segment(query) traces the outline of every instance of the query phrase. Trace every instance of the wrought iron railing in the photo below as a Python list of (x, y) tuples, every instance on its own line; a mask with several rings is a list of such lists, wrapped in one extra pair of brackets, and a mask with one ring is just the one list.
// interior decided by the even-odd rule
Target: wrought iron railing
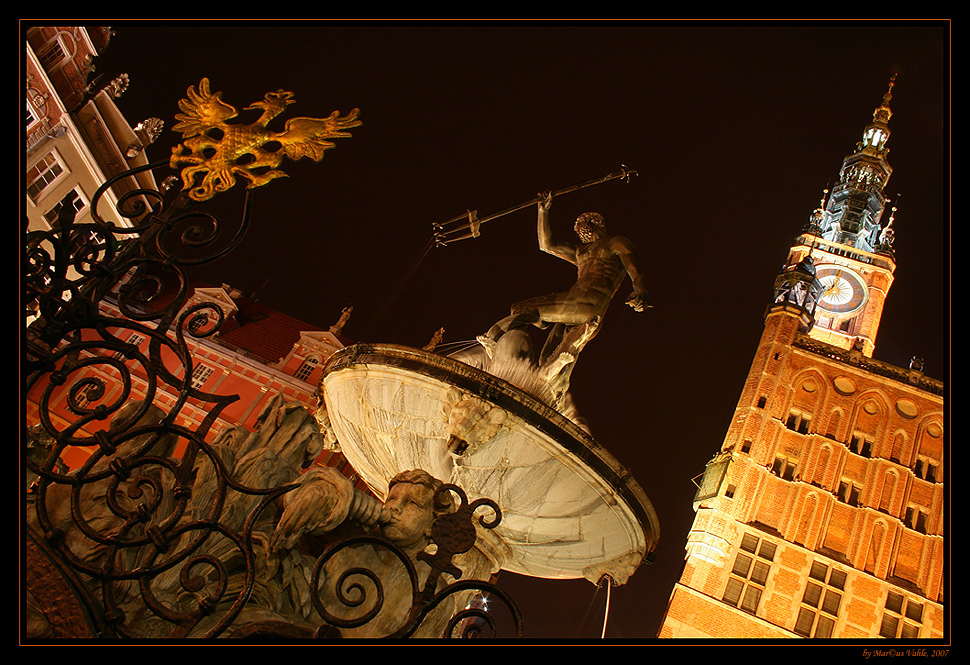
[[(340, 551), (365, 543), (360, 538), (330, 547), (310, 566), (303, 550), (284, 560), (267, 546), (283, 497), (299, 486), (299, 469), (320, 443), (312, 436), (288, 444), (286, 460), (259, 454), (268, 428), (285, 417), (313, 422), (311, 413), (274, 402), (260, 432), (212, 431), (215, 422), (236, 397), (203, 392), (192, 385), (194, 362), (188, 338), (215, 334), (222, 321), (221, 309), (205, 304), (186, 306), (191, 295), (185, 271), (228, 254), (248, 229), (251, 192), (247, 192), (239, 225), (230, 232), (183, 193), (167, 197), (154, 190), (132, 190), (117, 205), (132, 226), (119, 226), (98, 216), (99, 203), (113, 183), (141, 171), (169, 166), (166, 161), (124, 173), (104, 184), (92, 199), (92, 221), (77, 224), (72, 207), (63, 205), (52, 230), (26, 232), (22, 294), (28, 325), (23, 352), (24, 394), (32, 404), (22, 438), (26, 517), (23, 525), (25, 597), (24, 637), (28, 639), (245, 638), (256, 639), (325, 639), (372, 620), (384, 597), (380, 574), (354, 568), (351, 572), (377, 581), (370, 608), (350, 623), (329, 612), (318, 592), (324, 563)], [(411, 637), (444, 600), (483, 592), (507, 606), (513, 635), (522, 634), (519, 613), (507, 595), (488, 583), (466, 579), (445, 583), (444, 571), (459, 577), (451, 558), (468, 545), (468, 530), (493, 528), (500, 516), (496, 505), (482, 500), (468, 504), (459, 488), (447, 486), (442, 490), (460, 498), (461, 509), (448, 516), (465, 536), (457, 546), (440, 518), (435, 556), (427, 555), (428, 578), (420, 583), (415, 566), (394, 544), (365, 537), (369, 546), (383, 548), (402, 563), (412, 603), (399, 625), (381, 635), (396, 638)], [(482, 611), (462, 604), (441, 635), (475, 634), (492, 623)], [(189, 400), (206, 406), (206, 416), (195, 426), (180, 425), (180, 415)], [(73, 470), (63, 460), (78, 446), (93, 452)], [(355, 593), (338, 596), (356, 607), (364, 602), (363, 586), (347, 581)], [(134, 333), (148, 340), (147, 350), (126, 341)], [(55, 399), (66, 394), (66, 412), (55, 415)], [(175, 401), (165, 408), (158, 398), (162, 387)], [(120, 315), (99, 306), (110, 296)], [(204, 313), (210, 322), (195, 326)], [(487, 517), (472, 514), (484, 506)]]

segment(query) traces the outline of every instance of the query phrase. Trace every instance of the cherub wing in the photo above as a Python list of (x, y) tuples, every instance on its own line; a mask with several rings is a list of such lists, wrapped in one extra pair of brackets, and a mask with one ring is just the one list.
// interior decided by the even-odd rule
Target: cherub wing
[(294, 160), (307, 156), (314, 161), (320, 161), (325, 151), (336, 145), (328, 139), (349, 137), (351, 136), (346, 130), (360, 125), (362, 121), (358, 120), (359, 109), (354, 109), (346, 116), (340, 117), (338, 111), (334, 111), (329, 117), (323, 119), (300, 117), (291, 119), (286, 122), (284, 131), (274, 136), (282, 145), (282, 149), (286, 156)]
[(179, 121), (173, 128), (185, 137), (198, 136), (209, 128), (216, 126), (236, 116), (238, 111), (232, 106), (222, 101), (221, 92), (211, 93), (209, 78), (203, 78), (197, 88), (189, 87), (187, 91), (187, 97), (179, 101), (179, 107), (183, 113), (176, 114), (175, 118)]

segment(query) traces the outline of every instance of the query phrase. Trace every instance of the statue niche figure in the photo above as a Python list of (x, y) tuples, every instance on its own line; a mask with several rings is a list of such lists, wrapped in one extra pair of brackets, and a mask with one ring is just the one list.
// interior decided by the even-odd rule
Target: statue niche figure
[[(567, 399), (568, 378), (578, 354), (597, 333), (613, 297), (628, 275), (634, 290), (625, 303), (640, 313), (649, 307), (647, 291), (634, 246), (626, 237), (608, 235), (602, 215), (590, 212), (579, 215), (573, 227), (580, 241), (576, 244), (553, 240), (550, 222), (551, 194), (545, 193), (538, 202), (537, 231), (540, 250), (576, 265), (578, 279), (568, 291), (533, 298), (514, 304), (509, 315), (492, 326), (488, 333), (477, 338), (484, 351), (461, 352), (451, 356), (496, 374), (503, 364), (518, 363), (529, 357), (542, 385), (543, 398), (559, 409)], [(525, 331), (530, 326), (550, 330), (537, 359), (532, 359), (531, 341)]]

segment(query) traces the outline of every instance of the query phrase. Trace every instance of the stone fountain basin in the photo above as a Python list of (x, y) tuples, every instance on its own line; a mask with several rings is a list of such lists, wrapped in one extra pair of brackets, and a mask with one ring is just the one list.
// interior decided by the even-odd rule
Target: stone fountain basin
[[(657, 546), (660, 525), (649, 499), (627, 470), (583, 429), (545, 404), (510, 383), (458, 361), (415, 349), (394, 345), (358, 344), (335, 353), (325, 366), (321, 388), (333, 428), (345, 456), (377, 496), (384, 497), (389, 480), (400, 471), (421, 468), (445, 482), (461, 486), (470, 501), (483, 496), (496, 501), (502, 512), (501, 524), (494, 531), (507, 546), (508, 555), (501, 565), (504, 570), (549, 579), (587, 578), (597, 583), (605, 573), (622, 584)], [(459, 456), (448, 451), (450, 432), (447, 414), (458, 391), (505, 410), (507, 417), (494, 437)]]

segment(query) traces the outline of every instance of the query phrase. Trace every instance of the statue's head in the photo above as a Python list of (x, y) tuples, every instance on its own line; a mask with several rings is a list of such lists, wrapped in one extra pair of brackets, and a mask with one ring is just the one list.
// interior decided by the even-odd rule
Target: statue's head
[(587, 243), (591, 242), (599, 236), (606, 234), (604, 219), (599, 213), (591, 212), (587, 212), (580, 215), (577, 219), (574, 226), (575, 231), (582, 242)]
[(416, 546), (423, 550), (430, 538), (432, 525), (437, 516), (452, 510), (453, 502), (449, 492), (436, 496), (437, 491), (443, 483), (425, 471), (419, 469), (399, 473), (390, 480), (388, 494), (383, 506), (390, 516), (390, 520), (381, 527), (382, 535), (388, 540), (403, 549), (409, 549)]

